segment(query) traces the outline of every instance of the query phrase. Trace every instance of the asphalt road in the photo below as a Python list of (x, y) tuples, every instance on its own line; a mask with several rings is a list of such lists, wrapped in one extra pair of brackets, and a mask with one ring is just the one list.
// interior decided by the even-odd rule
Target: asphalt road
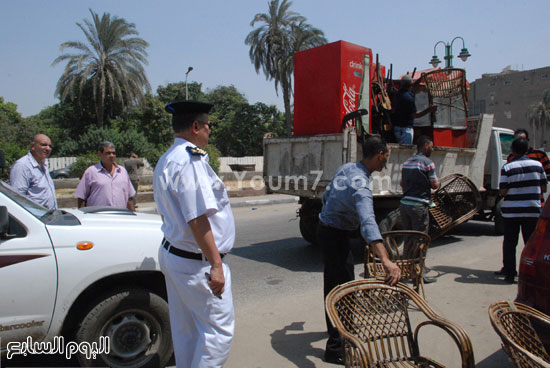
[[(306, 243), (301, 237), (295, 213), (299, 206), (293, 203), (253, 208), (236, 208), (237, 241), (234, 249), (228, 258), (232, 273), (236, 315), (236, 336), (227, 367), (325, 367), (334, 366), (321, 361), (326, 340), (322, 293), (322, 263), (320, 250)], [(491, 303), (501, 300), (514, 300), (518, 285), (507, 285), (493, 275), (493, 271), (501, 268), (501, 236), (494, 236), (492, 224), (473, 221), (460, 226), (449, 235), (433, 242), (428, 253), (427, 265), (433, 270), (428, 274), (438, 280), (426, 286), (426, 299), (436, 312), (463, 327), (469, 335), (473, 345), (477, 367), (512, 367), (500, 347), (500, 341), (490, 324), (487, 309)], [(452, 367), (461, 365), (457, 347), (447, 338), (435, 330), (428, 330), (420, 351)], [(354, 255), (356, 262), (356, 278), (363, 277), (362, 249), (358, 243)]]
[[(306, 243), (301, 237), (296, 216), (297, 204), (287, 203), (253, 207), (234, 207), (237, 230), (236, 246), (226, 259), (231, 268), (236, 316), (236, 335), (227, 368), (334, 367), (322, 361), (326, 338), (322, 291), (322, 263), (320, 250)], [(500, 340), (490, 325), (487, 309), (492, 302), (514, 299), (518, 285), (506, 285), (492, 274), (501, 267), (501, 237), (494, 236), (492, 223), (470, 222), (460, 226), (450, 235), (433, 242), (428, 253), (427, 264), (432, 270), (429, 274), (438, 280), (426, 286), (426, 299), (436, 312), (463, 327), (469, 335), (473, 345), (477, 366), (483, 368), (512, 367), (500, 346)], [(433, 329), (423, 336), (420, 351), (451, 367), (461, 366), (457, 349), (450, 339)], [(361, 247), (358, 242), (354, 255), (356, 260), (356, 278), (362, 277), (363, 268)], [(62, 364), (46, 361), (19, 362), (18, 366), (54, 366)], [(518, 256), (523, 244), (518, 248)]]

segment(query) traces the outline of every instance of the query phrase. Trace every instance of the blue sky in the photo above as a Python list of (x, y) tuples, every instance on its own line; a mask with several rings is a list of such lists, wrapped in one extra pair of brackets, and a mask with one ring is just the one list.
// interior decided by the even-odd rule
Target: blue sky
[[(83, 34), (75, 24), (90, 16), (89, 8), (100, 14), (108, 12), (135, 24), (142, 38), (149, 42), (147, 76), (154, 91), (160, 85), (184, 80), (188, 66), (194, 66), (188, 81), (202, 82), (204, 89), (233, 84), (251, 103), (260, 102), (277, 105), (282, 111), (282, 96), (277, 96), (272, 82), (266, 81), (264, 75), (256, 73), (249, 59), (244, 39), (251, 30), (250, 22), (256, 13), (267, 11), (268, 0), (94, 0), (1, 0), (0, 5), (0, 96), (18, 105), (18, 111), (27, 116), (38, 113), (43, 108), (58, 102), (54, 96), (55, 86), (64, 65), (50, 66), (59, 53), (59, 44), (69, 40), (83, 40)], [(545, 1), (478, 0), (446, 1), (442, 0), (392, 1), (347, 0), (341, 1), (309, 0), (294, 0), (291, 9), (306, 17), (309, 23), (324, 31), (329, 42), (343, 40), (371, 48), (384, 65), (393, 64), (395, 76), (411, 70), (428, 68), (436, 41), (450, 42), (455, 36), (462, 36), (472, 56), (465, 64), (456, 58), (462, 46), (459, 39), (453, 44), (454, 64), (458, 67), (465, 67), (470, 81), (480, 78), (482, 73), (500, 72), (507, 64), (522, 71), (550, 65), (550, 49), (547, 42), (550, 32), (550, 4)], [(437, 49), (437, 56), (443, 61), (444, 48), (440, 45)]]

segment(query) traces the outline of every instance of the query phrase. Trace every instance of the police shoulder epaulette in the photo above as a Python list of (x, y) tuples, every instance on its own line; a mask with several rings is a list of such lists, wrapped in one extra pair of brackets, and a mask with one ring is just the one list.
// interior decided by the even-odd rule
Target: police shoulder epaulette
[(206, 151), (202, 149), (197, 147), (187, 146), (186, 149), (191, 155), (198, 156), (204, 156), (208, 153)]

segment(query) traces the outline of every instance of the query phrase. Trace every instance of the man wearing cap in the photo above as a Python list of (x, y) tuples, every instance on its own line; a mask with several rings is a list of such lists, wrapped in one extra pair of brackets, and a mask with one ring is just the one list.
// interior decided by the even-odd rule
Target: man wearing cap
[(235, 236), (234, 220), (225, 186), (208, 163), (208, 157), (203, 148), (207, 145), (210, 132), (209, 114), (212, 104), (195, 101), (182, 101), (167, 105), (166, 110), (173, 114), (172, 124), (176, 137), (174, 143), (159, 160), (154, 171), (153, 181), (154, 195), (159, 214), (163, 217), (162, 231), (165, 237), (159, 250), (159, 262), (166, 281), (173, 341), (177, 367), (222, 367), (228, 357), (232, 342), (234, 329), (234, 313), (232, 297), (230, 269), (222, 259), (233, 247)]
[(52, 150), (51, 141), (49, 137), (43, 134), (36, 134), (30, 144), (30, 150), (27, 154), (16, 161), (11, 168), (10, 173), (10, 184), (18, 193), (25, 196), (49, 209), (57, 209), (57, 204), (54, 184), (49, 172), (46, 160), (50, 155)]
[(392, 101), (392, 112), (391, 117), (394, 130), (394, 134), (399, 144), (412, 144), (413, 142), (414, 131), (413, 127), (415, 118), (419, 118), (431, 112), (435, 112), (438, 106), (432, 105), (417, 113), (415, 102), (415, 96), (411, 90), (412, 84), (412, 78), (408, 75), (404, 75), (400, 81), (400, 88), (396, 93)]

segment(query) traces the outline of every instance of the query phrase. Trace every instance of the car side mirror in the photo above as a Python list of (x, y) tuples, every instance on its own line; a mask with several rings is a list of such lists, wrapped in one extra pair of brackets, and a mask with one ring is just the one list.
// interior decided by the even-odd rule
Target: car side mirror
[(5, 239), (10, 239), (16, 237), (16, 235), (14, 234), (9, 234), (9, 216), (8, 211), (6, 206), (0, 206), (0, 239), (7, 240)]

